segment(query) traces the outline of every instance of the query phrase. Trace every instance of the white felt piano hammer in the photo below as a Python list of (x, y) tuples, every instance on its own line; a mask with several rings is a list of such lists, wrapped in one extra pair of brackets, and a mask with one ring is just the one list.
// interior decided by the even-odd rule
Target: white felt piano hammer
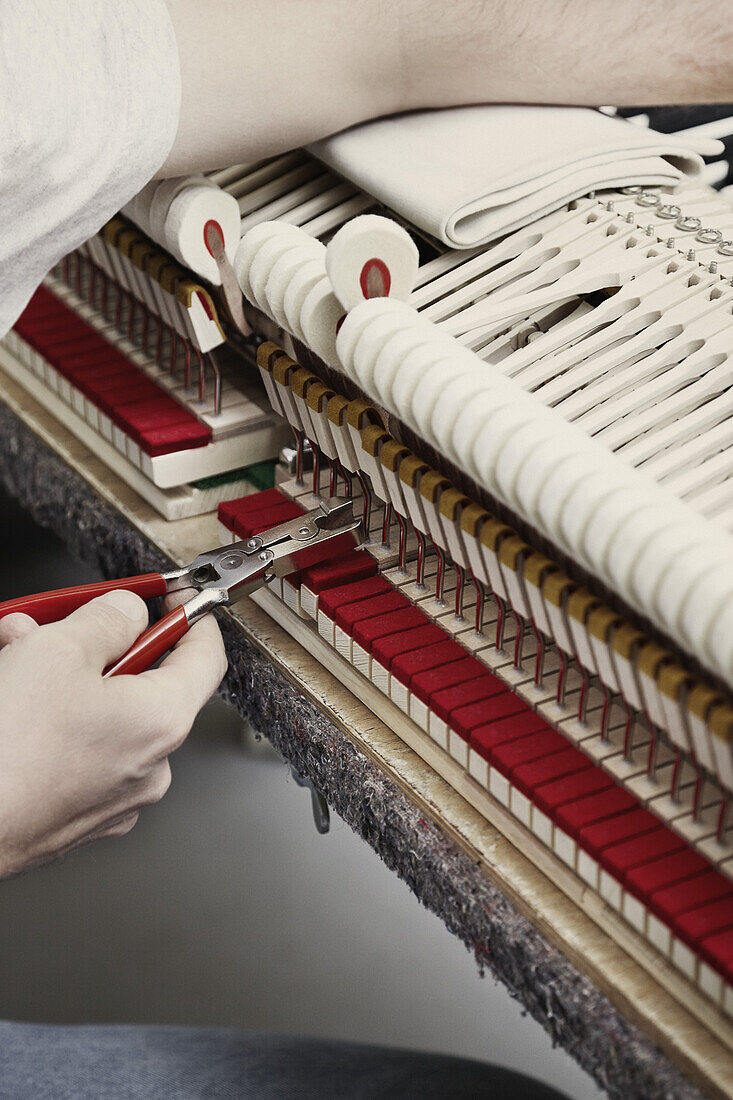
[(417, 248), (407, 232), (392, 220), (376, 215), (367, 214), (354, 218), (338, 230), (326, 247), (326, 268), (336, 296), (347, 311), (364, 299), (376, 297), (394, 297), (406, 301), (412, 292), (417, 274), (419, 259)]

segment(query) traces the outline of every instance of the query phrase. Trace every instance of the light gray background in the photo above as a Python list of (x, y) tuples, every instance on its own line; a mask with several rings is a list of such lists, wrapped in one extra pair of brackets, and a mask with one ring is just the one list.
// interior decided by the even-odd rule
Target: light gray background
[[(258, 742), (235, 713), (216, 700), (202, 714), (188, 742), (173, 760), (174, 783), (163, 803), (145, 812), (129, 837), (88, 848), (60, 862), (0, 884), (0, 1017), (55, 1022), (144, 1022), (253, 1027), (373, 1042), (471, 1056), (521, 1069), (565, 1091), (574, 1100), (590, 1100), (603, 1094), (490, 977), (481, 978), (469, 953), (345, 824), (334, 818), (330, 835), (318, 836), (312, 823), (309, 793), (296, 786), (284, 764), (264, 742)], [(90, 568), (70, 559), (56, 540), (0, 495), (0, 598), (91, 579)]]

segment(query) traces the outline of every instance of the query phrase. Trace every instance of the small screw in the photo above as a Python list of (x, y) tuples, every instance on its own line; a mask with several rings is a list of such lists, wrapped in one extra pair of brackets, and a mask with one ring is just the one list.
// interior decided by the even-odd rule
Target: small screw
[(299, 534), (303, 536), (306, 536), (310, 534), (310, 529), (306, 526), (302, 526), (299, 530)]
[(262, 551), (259, 556), (259, 560), (265, 562), (269, 560), (269, 553)]
[(253, 550), (257, 544), (255, 539), (251, 538), (246, 541), (246, 548), (249, 550)]

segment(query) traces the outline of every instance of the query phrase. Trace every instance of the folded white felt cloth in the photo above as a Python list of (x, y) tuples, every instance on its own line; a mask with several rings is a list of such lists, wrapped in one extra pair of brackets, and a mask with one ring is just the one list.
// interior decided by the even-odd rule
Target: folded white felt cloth
[(676, 184), (685, 175), (696, 176), (702, 168), (701, 154), (714, 155), (722, 151), (722, 143), (708, 138), (691, 140), (649, 130), (585, 107), (474, 106), (399, 115), (357, 126), (309, 146), (310, 152), (406, 219), (452, 247), (466, 248), (485, 243), (521, 226), (591, 190), (637, 184), (647, 186)]

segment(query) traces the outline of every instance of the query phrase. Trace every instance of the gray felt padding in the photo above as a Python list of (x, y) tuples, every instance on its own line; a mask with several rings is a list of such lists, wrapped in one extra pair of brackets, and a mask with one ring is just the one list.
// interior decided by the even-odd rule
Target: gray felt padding
[[(310, 777), (329, 803), (406, 883), (425, 906), (438, 915), (475, 955), (478, 966), (491, 972), (562, 1047), (616, 1100), (700, 1100), (701, 1094), (651, 1041), (617, 1011), (607, 998), (523, 917), (459, 847), (449, 839), (345, 735), (296, 690), (229, 620), (223, 622), (230, 668), (221, 693), (302, 774)], [(107, 576), (121, 576), (166, 567), (165, 557), (9, 410), (0, 403), (0, 480), (38, 522), (56, 532), (75, 555), (100, 567)]]

